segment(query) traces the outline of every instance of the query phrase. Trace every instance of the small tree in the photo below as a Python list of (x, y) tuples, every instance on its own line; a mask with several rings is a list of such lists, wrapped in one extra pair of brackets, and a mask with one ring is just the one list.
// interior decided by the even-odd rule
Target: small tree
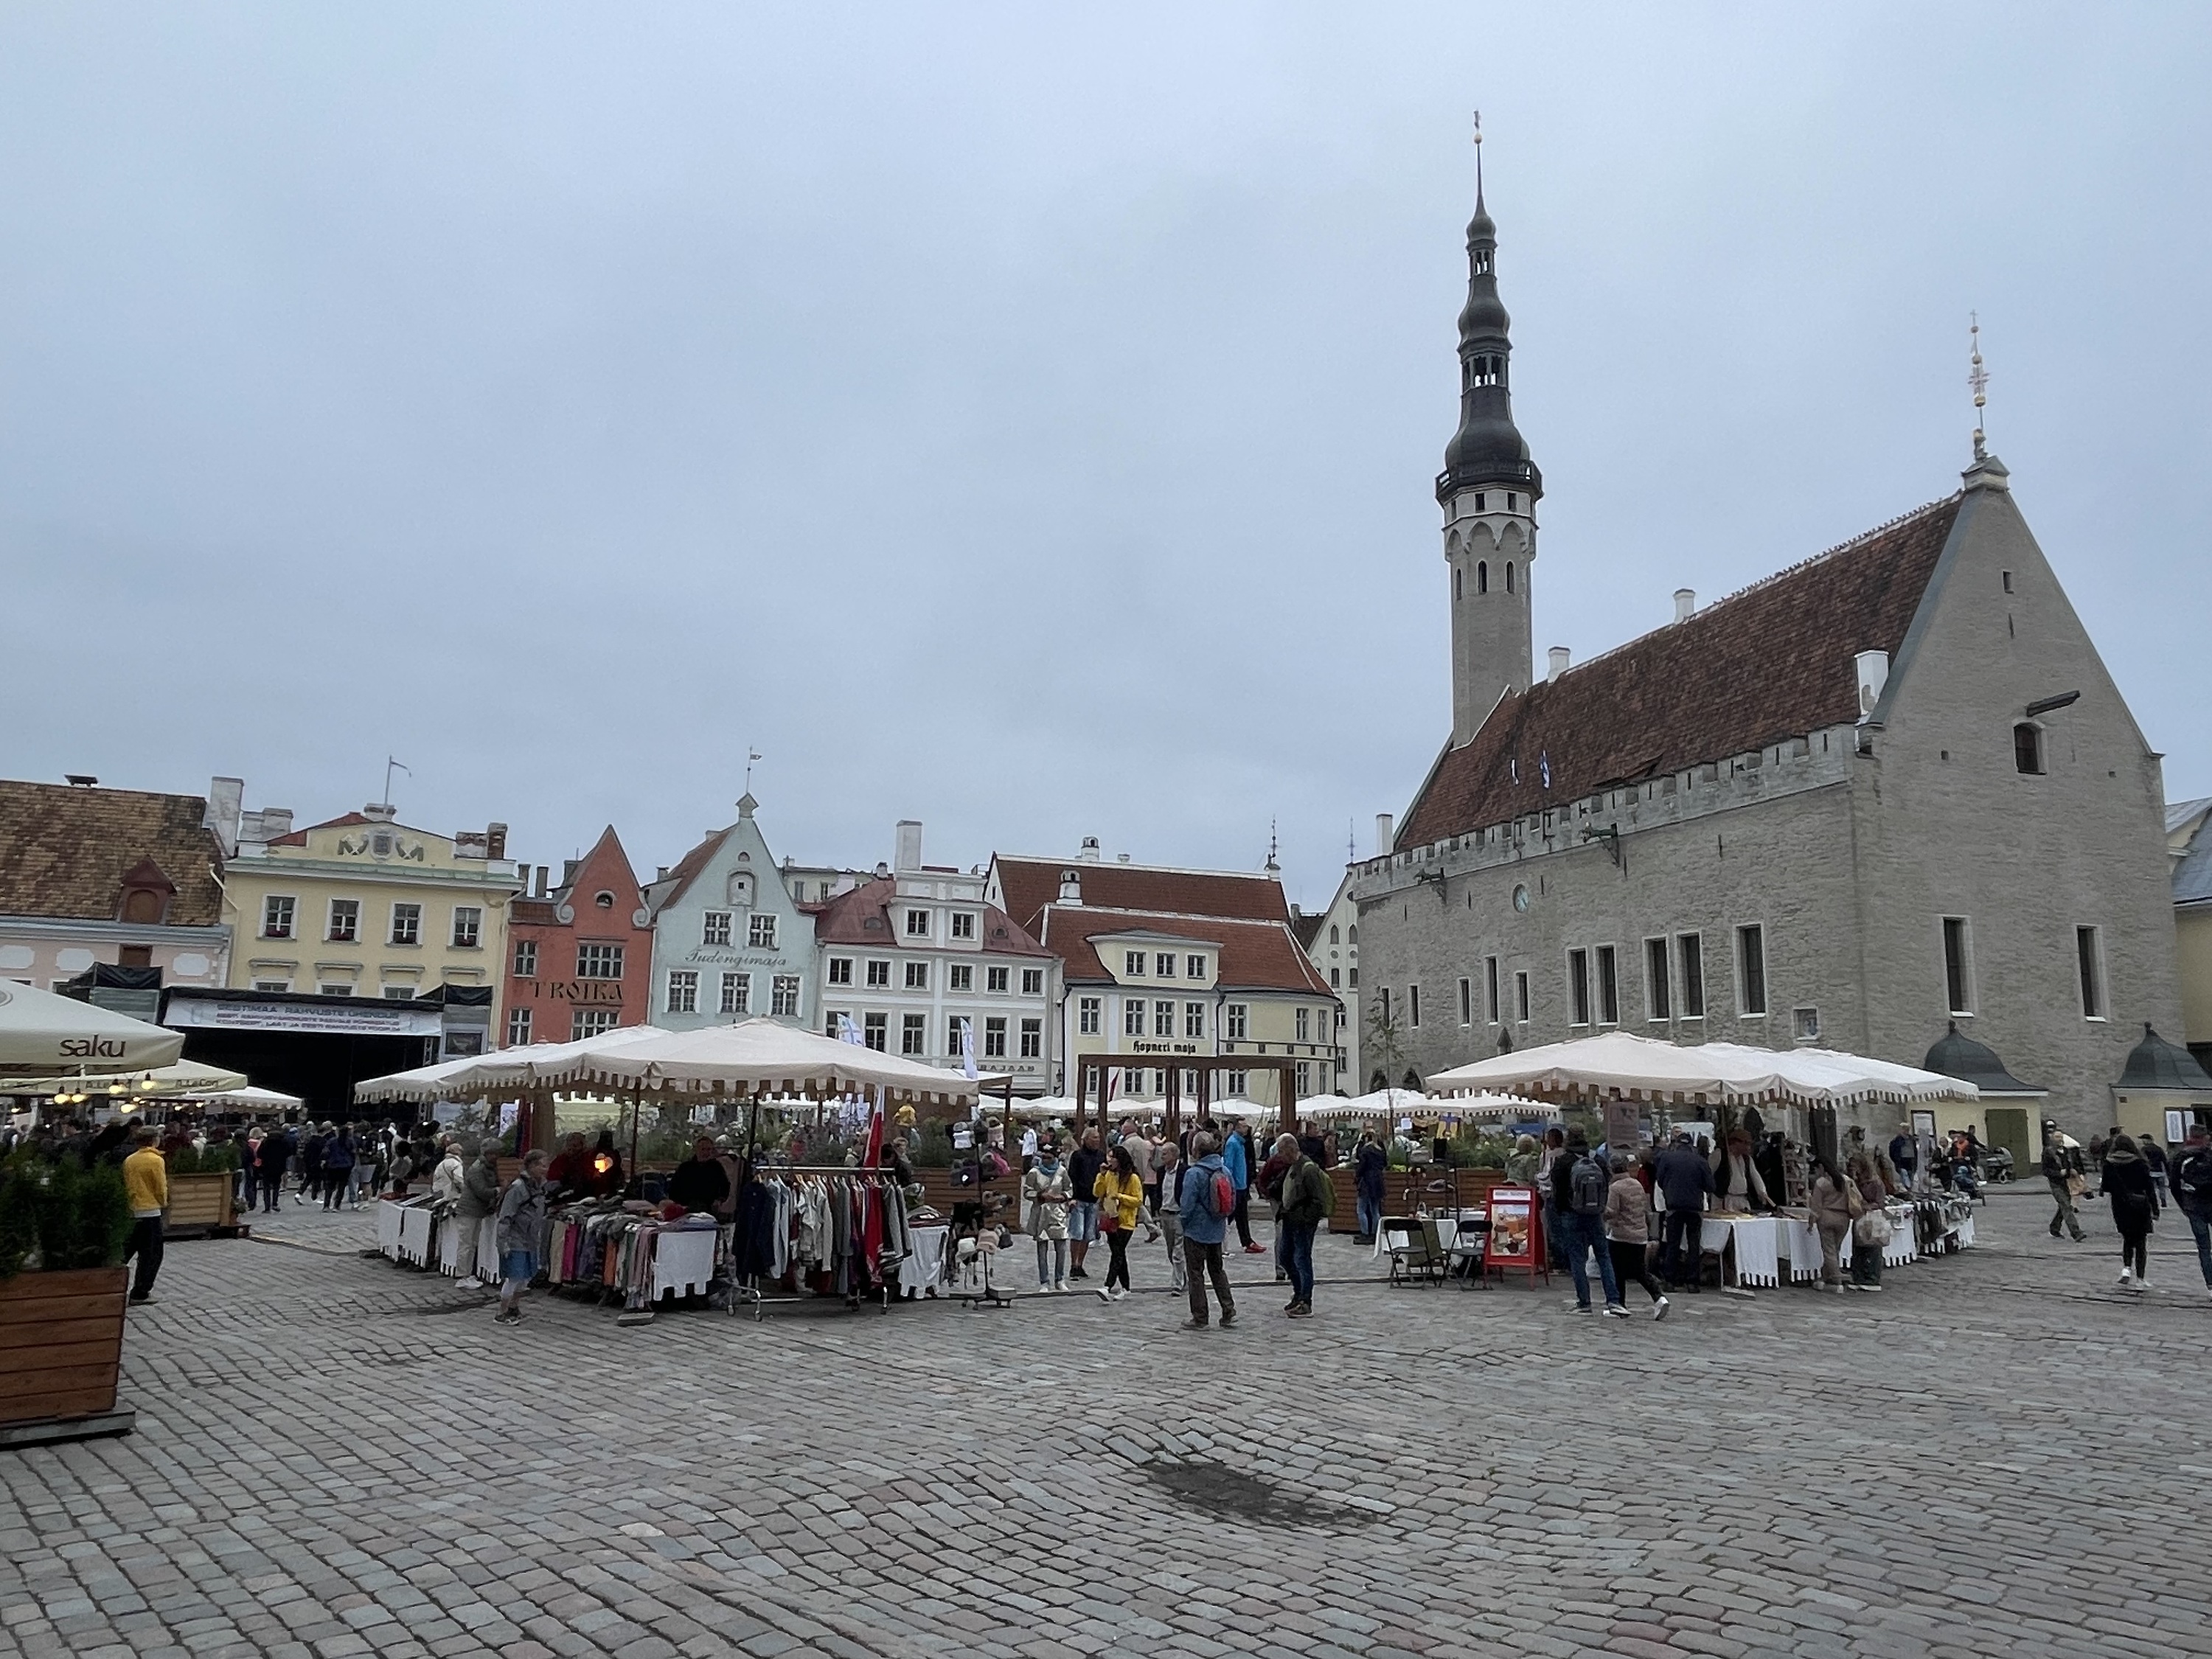
[(1369, 1006), (1366, 1030), (1376, 1060), (1370, 1085), (1376, 1091), (1389, 1086), (1389, 1073), (1397, 1067), (1404, 1031), (1402, 1021), (1392, 1014), (1386, 998), (1379, 990)]

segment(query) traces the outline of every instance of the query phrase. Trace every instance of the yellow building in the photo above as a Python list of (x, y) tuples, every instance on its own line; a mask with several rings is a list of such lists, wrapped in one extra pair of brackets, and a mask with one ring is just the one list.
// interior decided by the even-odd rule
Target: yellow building
[(223, 872), (223, 919), (232, 929), (229, 986), (262, 993), (406, 1000), (428, 996), (442, 987), (489, 991), (488, 1024), (496, 1030), (510, 900), (523, 890), (523, 878), (506, 855), (506, 825), (448, 837), (398, 824), (391, 805), (372, 805), (362, 811), (293, 832), (287, 814), (255, 814), (243, 830)]

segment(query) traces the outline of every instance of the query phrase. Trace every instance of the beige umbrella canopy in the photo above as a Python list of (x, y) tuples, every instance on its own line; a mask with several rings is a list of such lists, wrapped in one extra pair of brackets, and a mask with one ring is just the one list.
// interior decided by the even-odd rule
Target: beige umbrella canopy
[(58, 1076), (33, 1079), (8, 1079), (0, 1085), (0, 1091), (22, 1094), (82, 1093), (90, 1096), (129, 1097), (135, 1099), (205, 1096), (246, 1086), (248, 1080), (245, 1074), (199, 1062), (180, 1060), (167, 1066), (144, 1070), (86, 1076)]
[(182, 1034), (92, 1005), (21, 984), (0, 981), (0, 1086), (9, 1092), (40, 1092), (13, 1081), (15, 1077), (46, 1079), (143, 1071), (167, 1066), (179, 1060), (184, 1039)]

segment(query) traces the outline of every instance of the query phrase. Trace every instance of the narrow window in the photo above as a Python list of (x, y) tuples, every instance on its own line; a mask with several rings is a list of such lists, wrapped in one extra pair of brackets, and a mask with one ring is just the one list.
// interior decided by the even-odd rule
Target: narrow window
[(1418, 1029), (1420, 1024), (1420, 1000), (1419, 985), (1409, 986), (1407, 993), (1408, 1028)]
[(1947, 996), (1949, 1011), (1954, 1014), (1970, 1014), (1973, 1012), (1972, 1000), (1972, 985), (1970, 927), (1966, 918), (1945, 917), (1942, 923)]
[(1462, 1026), (1469, 1026), (1473, 1022), (1472, 981), (1463, 977), (1457, 981), (1459, 1000), (1459, 1024)]
[(1507, 561), (1505, 567), (1505, 591), (1510, 593), (1515, 592), (1515, 568), (1513, 561)]
[(1479, 561), (1477, 567), (1477, 590), (1479, 594), (1488, 592), (1488, 571), (1486, 561)]
[(1126, 998), (1123, 1004), (1124, 1036), (1141, 1038), (1145, 1034), (1146, 1002), (1142, 998)]
[(1498, 1024), (1500, 1019), (1500, 979), (1498, 958), (1493, 956), (1486, 958), (1485, 968), (1486, 1018), (1489, 1024)]
[(1595, 949), (1600, 1023), (1616, 1025), (1619, 1022), (1618, 980), (1616, 951), (1613, 945), (1601, 945)]
[(1670, 975), (1668, 942), (1662, 938), (1645, 940), (1648, 1008), (1650, 1019), (1654, 1023), (1668, 1021), (1671, 1017)]
[(1463, 597), (1462, 587), (1462, 571), (1455, 568), (1453, 574), (1453, 595), (1455, 602)]
[(1577, 948), (1570, 951), (1568, 957), (1571, 993), (1571, 1024), (1579, 1027), (1590, 1024), (1590, 991), (1588, 952)]
[(1041, 1059), (1042, 1047), (1042, 1022), (1040, 1018), (1030, 1018), (1022, 1019), (1019, 1028), (1020, 1057), (1025, 1059)]
[(1529, 1022), (1531, 1016), (1531, 996), (1528, 974), (1524, 970), (1515, 973), (1516, 1017), (1517, 1023), (1525, 1024)]
[(2001, 572), (2002, 590), (2007, 595), (2014, 592), (2013, 573), (2008, 569)]
[(1174, 1036), (1176, 1006), (1172, 1000), (1161, 1000), (1153, 1004), (1153, 1036), (1167, 1040)]
[(2024, 775), (2040, 775), (2045, 772), (2041, 729), (2032, 722), (2021, 722), (2013, 728), (2016, 770)]
[(1079, 1035), (1096, 1036), (1101, 1033), (1103, 1000), (1097, 997), (1082, 997), (1079, 1000), (1078, 1024)]
[(1206, 1036), (1206, 1004), (1197, 1001), (1188, 1001), (1184, 1006), (1185, 1018), (1184, 1034), (1187, 1038), (1201, 1039)]
[(2094, 926), (2076, 927), (2078, 967), (2082, 1013), (2086, 1018), (2100, 1019), (2106, 1018), (2100, 930)]
[(1763, 929), (1758, 924), (1737, 928), (1738, 958), (1741, 994), (1741, 1011), (1746, 1017), (1763, 1017), (1767, 1012), (1766, 972), (1764, 954)]
[(1681, 1016), (1686, 1018), (1703, 1018), (1705, 1014), (1701, 934), (1686, 933), (1678, 936), (1678, 953), (1680, 966), (1680, 996)]

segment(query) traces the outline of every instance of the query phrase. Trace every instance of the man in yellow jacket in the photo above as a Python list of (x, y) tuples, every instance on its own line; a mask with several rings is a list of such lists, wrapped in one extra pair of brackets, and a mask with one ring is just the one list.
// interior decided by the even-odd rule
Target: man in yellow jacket
[(167, 1161), (156, 1147), (156, 1133), (152, 1127), (142, 1125), (132, 1131), (130, 1139), (134, 1150), (123, 1164), (124, 1182), (134, 1223), (125, 1250), (126, 1261), (136, 1256), (137, 1267), (130, 1300), (136, 1304), (152, 1302), (152, 1289), (161, 1264), (164, 1247), (162, 1218), (167, 1199)]

